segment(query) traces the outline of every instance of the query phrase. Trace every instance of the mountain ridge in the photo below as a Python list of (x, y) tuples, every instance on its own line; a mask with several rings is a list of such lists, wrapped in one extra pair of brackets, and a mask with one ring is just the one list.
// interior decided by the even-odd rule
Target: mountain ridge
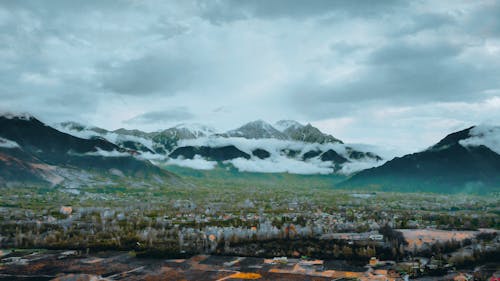
[[(51, 185), (59, 184), (64, 180), (71, 181), (71, 177), (65, 177), (64, 174), (85, 173), (89, 175), (97, 175), (109, 178), (117, 175), (141, 178), (153, 175), (166, 178), (171, 176), (168, 172), (164, 171), (150, 163), (136, 158), (136, 151), (126, 149), (99, 137), (86, 139), (62, 132), (41, 122), (33, 116), (0, 116), (0, 136), (3, 140), (0, 146), (0, 182), (44, 182)], [(53, 181), (46, 178), (59, 178)]]
[[(160, 131), (147, 133), (139, 130), (121, 129), (110, 131), (92, 126), (87, 126), (74, 122), (63, 122), (54, 128), (45, 124), (29, 114), (15, 115), (0, 115), (0, 182), (23, 182), (59, 184), (73, 177), (86, 177), (89, 172), (107, 177), (147, 177), (159, 175), (166, 177), (174, 176), (158, 167), (164, 165), (175, 165), (195, 168), (200, 167), (230, 166), (241, 171), (272, 173), (319, 174), (344, 174), (352, 176), (337, 186), (350, 188), (361, 187), (388, 190), (434, 191), (438, 189), (453, 192), (463, 190), (495, 190), (500, 187), (500, 127), (474, 126), (449, 134), (426, 150), (397, 157), (387, 162), (375, 153), (347, 145), (330, 135), (325, 134), (310, 124), (304, 125), (292, 120), (279, 121), (276, 129), (269, 123), (259, 120), (245, 124), (235, 136), (222, 135), (203, 125), (180, 125)], [(160, 136), (171, 142), (169, 150), (163, 142), (154, 139)]]
[[(353, 172), (351, 168), (344, 171), (342, 166), (354, 164), (352, 162), (365, 161), (364, 166), (378, 165), (383, 161), (381, 157), (370, 151), (359, 151), (345, 144), (340, 140), (328, 134), (323, 133), (318, 129), (309, 124), (305, 125), (293, 120), (283, 120), (276, 122), (279, 130), (269, 123), (262, 120), (257, 120), (243, 124), (237, 128), (221, 133), (207, 126), (199, 124), (181, 124), (166, 129), (148, 133), (132, 129), (119, 129), (111, 132), (117, 134), (132, 135), (141, 139), (129, 139), (129, 137), (110, 135), (110, 132), (100, 133), (104, 131), (90, 127), (87, 137), (102, 137), (125, 148), (135, 150), (141, 153), (150, 153), (147, 157), (158, 160), (162, 158), (170, 163), (191, 165), (195, 161), (207, 161), (204, 166), (214, 166), (208, 162), (213, 161), (221, 163), (228, 161), (246, 170), (253, 167), (259, 171), (263, 170), (263, 165), (271, 165), (278, 162), (283, 164), (304, 166), (313, 166), (303, 169), (324, 173), (328, 171), (334, 173), (346, 171)], [(292, 172), (300, 172), (303, 170), (287, 169), (283, 165), (282, 170)], [(140, 145), (148, 141), (147, 150)], [(314, 155), (311, 157), (303, 157), (303, 155)], [(81, 130), (77, 134), (84, 135)], [(235, 161), (238, 157), (244, 159)], [(84, 126), (75, 126), (79, 129)], [(178, 159), (173, 161), (168, 159)]]
[(441, 189), (457, 192), (467, 190), (480, 191), (484, 189), (500, 190), (500, 155), (485, 145), (463, 145), (463, 142), (474, 136), (471, 132), (477, 127), (473, 126), (447, 135), (436, 144), (423, 151), (405, 155), (401, 157), (397, 157), (380, 166), (361, 171), (339, 185), (343, 187), (366, 187), (402, 190), (424, 190), (433, 191)]

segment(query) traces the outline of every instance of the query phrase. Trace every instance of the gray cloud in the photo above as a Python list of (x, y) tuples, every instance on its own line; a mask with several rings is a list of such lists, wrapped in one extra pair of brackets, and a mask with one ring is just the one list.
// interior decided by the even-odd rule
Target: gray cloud
[(256, 17), (257, 18), (271, 19), (276, 18), (289, 18), (300, 19), (331, 14), (338, 14), (350, 16), (358, 16), (362, 17), (377, 16), (392, 12), (407, 4), (401, 1), (375, 1), (368, 3), (358, 0), (319, 0), (313, 1), (291, 0), (263, 0), (245, 1), (239, 0), (235, 1), (229, 0), (222, 0), (220, 1), (200, 1), (199, 4), (202, 12), (202, 16), (215, 23), (228, 22)]
[(168, 123), (173, 121), (175, 122), (193, 119), (196, 116), (190, 112), (187, 108), (183, 107), (176, 107), (172, 108), (159, 111), (153, 111), (144, 113), (134, 117), (125, 122), (132, 124), (149, 123)]
[[(354, 79), (340, 83), (324, 83), (313, 80), (309, 77), (290, 86), (289, 90), (293, 93), (297, 108), (310, 108), (310, 115), (316, 118), (344, 114), (343, 111), (333, 110), (361, 106), (368, 103), (375, 104), (399, 104), (404, 106), (432, 102), (473, 101), (490, 97), (489, 89), (500, 89), (500, 82), (497, 78), (500, 74), (500, 65), (496, 63), (486, 64), (472, 60), (464, 60), (462, 56), (468, 46), (459, 45), (446, 42), (434, 43), (396, 41), (372, 51), (363, 62), (362, 67), (356, 74)], [(311, 107), (303, 107), (304, 103), (311, 104)], [(320, 107), (313, 107), (316, 103)]]
[(423, 14), (416, 14), (409, 17), (404, 21), (402, 22), (400, 27), (395, 28), (391, 33), (393, 33), (393, 36), (404, 36), (413, 35), (426, 30), (438, 30), (456, 24), (455, 18), (449, 14), (429, 13)]
[(188, 86), (196, 81), (196, 69), (194, 64), (185, 58), (149, 55), (135, 60), (128, 61), (116, 66), (110, 65), (102, 66), (99, 71), (103, 72), (102, 81), (102, 87), (107, 90), (120, 94), (139, 95), (160, 93), (164, 95), (172, 95)]
[[(336, 137), (348, 139), (351, 133), (366, 142), (361, 133), (401, 140), (405, 145), (415, 138), (411, 130), (399, 129), (378, 135), (369, 128), (381, 128), (395, 120), (385, 115), (363, 121), (364, 111), (376, 112), (388, 108), (412, 113), (404, 116), (407, 124), (419, 122), (422, 128), (431, 120), (440, 124), (432, 138), (464, 124), (472, 124), (491, 119), (500, 94), (500, 3), (496, 1), (362, 1), (334, 0), (302, 1), (298, 0), (210, 1), (87, 1), (75, 2), (59, 0), (39, 1), (0, 1), (0, 110), (28, 111), (48, 121), (58, 122), (68, 120), (82, 121), (111, 129), (124, 126), (155, 130), (174, 122), (192, 121), (229, 129), (251, 119), (264, 119), (271, 122), (282, 118), (321, 123), (326, 128), (339, 128), (326, 122), (350, 123), (354, 127), (343, 136), (329, 130)], [(461, 103), (474, 104), (489, 104), (492, 110), (484, 111), (464, 107), (460, 113), (443, 110)]]
[(477, 6), (470, 8), (470, 15), (465, 20), (462, 24), (463, 30), (480, 38), (485, 39), (493, 37), (498, 37), (500, 34), (500, 17), (498, 16), (500, 13), (500, 3), (497, 1), (489, 1)]

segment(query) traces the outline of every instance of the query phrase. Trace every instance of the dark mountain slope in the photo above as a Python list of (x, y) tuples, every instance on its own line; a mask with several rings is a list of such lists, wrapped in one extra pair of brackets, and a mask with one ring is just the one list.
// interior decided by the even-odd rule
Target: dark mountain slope
[(478, 192), (486, 192), (500, 188), (500, 155), (483, 145), (475, 146), (461, 146), (460, 141), (469, 138), (471, 128), (450, 134), (435, 145), (424, 151), (396, 158), (379, 167), (368, 169), (360, 172), (339, 185), (349, 187), (374, 187), (393, 190), (420, 191), (451, 192), (467, 191)]
[(20, 145), (25, 151), (44, 156), (50, 159), (53, 158), (56, 162), (56, 158), (69, 152), (78, 153), (82, 153), (95, 152), (99, 149), (106, 151), (120, 150), (119, 147), (103, 139), (82, 139), (59, 131), (46, 125), (33, 117), (26, 118), (10, 117), (0, 116), (0, 136), (9, 140), (14, 141)]
[(10, 142), (15, 142), (14, 147), (0, 146), (0, 177), (4, 182), (11, 181), (26, 182), (47, 181), (51, 182), (57, 175), (57, 169), (79, 169), (103, 175), (107, 175), (112, 170), (124, 175), (145, 177), (150, 175), (169, 176), (169, 173), (145, 161), (134, 158), (131, 151), (125, 150), (103, 139), (98, 138), (88, 139), (79, 138), (59, 131), (46, 125), (33, 117), (27, 116), (0, 116), (0, 137)]
[(240, 150), (232, 145), (227, 146), (219, 147), (210, 147), (206, 146), (196, 147), (191, 146), (181, 147), (174, 150), (169, 156), (173, 158), (177, 158), (181, 157), (185, 159), (193, 159), (197, 155), (206, 159), (214, 161), (224, 161), (233, 159), (238, 158), (242, 158), (249, 159), (250, 155)]

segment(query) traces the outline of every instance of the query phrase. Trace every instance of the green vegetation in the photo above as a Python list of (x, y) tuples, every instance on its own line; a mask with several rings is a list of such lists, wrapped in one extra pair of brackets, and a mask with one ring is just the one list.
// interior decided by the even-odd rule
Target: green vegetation
[[(323, 246), (330, 245), (326, 255), (333, 257), (355, 257), (366, 260), (374, 251), (387, 258), (403, 256), (402, 239), (382, 229), (389, 224), (392, 229), (405, 228), (423, 228), (428, 227), (447, 230), (476, 230), (480, 228), (500, 228), (498, 193), (487, 196), (420, 193), (372, 192), (337, 189), (332, 186), (342, 178), (331, 176), (308, 176), (284, 174), (270, 174), (238, 173), (224, 166), (208, 172), (169, 166), (170, 170), (182, 176), (174, 182), (160, 183), (151, 179), (131, 184), (128, 179), (73, 189), (59, 187), (49, 188), (23, 187), (3, 187), (0, 199), (0, 247), (33, 247), (87, 249), (109, 249), (134, 250), (140, 255), (153, 252), (157, 255), (180, 256), (192, 253), (210, 253), (271, 256), (277, 253), (287, 254), (298, 251), (302, 254), (318, 256)], [(353, 244), (346, 243), (345, 238), (337, 237), (337, 233), (359, 233), (366, 236)], [(384, 237), (382, 241), (370, 241), (369, 233), (383, 233)], [(273, 250), (256, 252), (255, 247), (263, 246)], [(300, 247), (293, 247), (295, 240), (303, 241)], [(64, 206), (71, 207), (69, 211)]]

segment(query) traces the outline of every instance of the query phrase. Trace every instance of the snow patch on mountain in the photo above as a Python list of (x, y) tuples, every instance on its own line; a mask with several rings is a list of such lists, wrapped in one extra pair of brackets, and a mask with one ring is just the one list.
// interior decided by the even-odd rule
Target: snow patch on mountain
[(466, 139), (458, 141), (463, 147), (473, 146), (478, 146), (483, 145), (487, 147), (496, 153), (500, 155), (500, 126), (482, 125), (478, 125), (471, 129), (469, 133), (470, 137)]
[(3, 148), (18, 148), (20, 147), (19, 144), (14, 141), (13, 141), (3, 138), (0, 137), (0, 147)]
[(224, 134), (230, 137), (241, 137), (249, 139), (274, 138), (275, 139), (285, 139), (288, 137), (268, 123), (262, 120), (258, 120), (256, 121), (250, 122), (236, 129), (228, 131)]
[(283, 132), (288, 129), (292, 128), (295, 129), (300, 128), (305, 126), (296, 121), (292, 120), (279, 120), (281, 121), (277, 121), (274, 125), (275, 128), (281, 132)]
[(114, 133), (107, 133), (100, 136), (111, 142), (116, 144), (118, 143), (122, 143), (126, 141), (130, 141), (139, 143), (151, 150), (153, 150), (153, 144), (152, 140), (139, 137), (130, 135), (122, 135)]
[(201, 137), (209, 136), (214, 134), (218, 132), (213, 128), (209, 126), (197, 123), (182, 123), (173, 127), (173, 128), (186, 130), (192, 133), (196, 138)]

